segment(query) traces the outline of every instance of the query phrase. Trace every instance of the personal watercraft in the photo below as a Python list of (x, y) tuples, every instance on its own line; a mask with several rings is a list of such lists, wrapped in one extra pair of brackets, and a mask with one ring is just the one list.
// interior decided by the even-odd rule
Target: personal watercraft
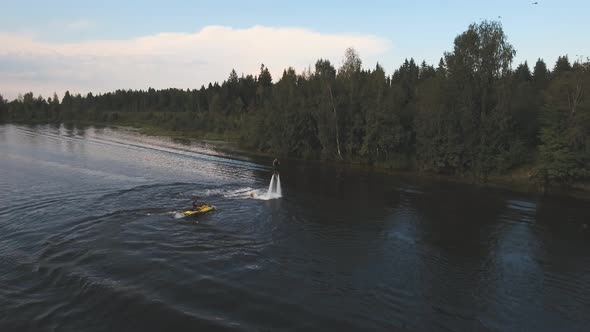
[(216, 208), (215, 207), (211, 205), (206, 204), (202, 204), (195, 209), (187, 210), (182, 212), (183, 215), (187, 216), (191, 216), (201, 214), (212, 211)]

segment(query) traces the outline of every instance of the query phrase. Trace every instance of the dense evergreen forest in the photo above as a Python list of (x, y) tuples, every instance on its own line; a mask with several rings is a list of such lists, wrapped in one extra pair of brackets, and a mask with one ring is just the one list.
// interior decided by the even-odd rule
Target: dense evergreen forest
[(590, 63), (587, 59), (570, 62), (567, 56), (561, 56), (551, 68), (540, 58), (531, 69), (527, 62), (513, 66), (515, 51), (498, 22), (483, 21), (469, 26), (467, 30), (455, 38), (452, 51), (445, 53), (436, 66), (407, 59), (390, 77), (378, 63), (371, 71), (362, 69), (360, 57), (354, 49), (347, 49), (342, 64), (337, 68), (327, 60), (318, 60), (313, 67), (299, 74), (289, 67), (275, 83), (268, 69), (262, 64), (259, 75), (238, 76), (233, 70), (226, 81), (191, 90), (174, 89), (138, 91), (123, 90), (97, 95), (72, 95), (67, 91), (61, 101), (56, 95), (48, 99), (28, 93), (14, 101), (6, 101), (0, 95), (0, 120), (6, 122), (84, 122), (148, 126), (185, 133), (214, 133), (230, 136), (247, 148), (287, 157), (360, 162), (401, 169), (484, 178), (524, 168), (531, 169), (531, 178), (547, 185), (565, 186), (590, 180)]

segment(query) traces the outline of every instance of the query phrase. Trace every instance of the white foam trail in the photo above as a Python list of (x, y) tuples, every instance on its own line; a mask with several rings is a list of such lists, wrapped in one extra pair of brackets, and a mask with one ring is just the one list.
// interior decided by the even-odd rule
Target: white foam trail
[(225, 198), (244, 198), (248, 197), (253, 190), (253, 188), (249, 187), (242, 187), (242, 188), (227, 190), (229, 189), (208, 189), (189, 192), (187, 196), (200, 197), (206, 197), (221, 196)]
[(244, 187), (246, 188), (241, 188), (236, 190), (226, 191), (223, 195), (224, 198), (239, 198), (248, 196), (253, 189), (249, 187)]
[[(263, 188), (259, 189), (253, 189), (249, 187), (242, 188), (235, 190), (225, 190), (222, 194), (224, 198), (235, 199), (249, 199), (268, 200), (280, 198), (282, 197), (282, 190), (280, 182), (280, 178), (278, 174), (273, 174), (269, 185), (267, 191)], [(219, 194), (220, 192), (211, 190), (209, 193), (215, 192), (215, 194)]]
[(173, 211), (171, 212), (155, 213), (148, 213), (145, 215), (149, 216), (153, 216), (153, 215), (157, 216), (170, 215), (174, 215), (178, 213)]
[(174, 218), (176, 219), (180, 219), (185, 217), (185, 215), (181, 213), (177, 212), (174, 214)]

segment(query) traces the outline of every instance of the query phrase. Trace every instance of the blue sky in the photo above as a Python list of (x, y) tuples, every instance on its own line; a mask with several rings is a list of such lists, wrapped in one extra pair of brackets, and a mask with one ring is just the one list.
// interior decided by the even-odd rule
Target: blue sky
[[(359, 51), (365, 67), (373, 67), (378, 60), (390, 74), (407, 56), (435, 64), (445, 51), (451, 50), (454, 37), (466, 29), (470, 23), (486, 19), (501, 21), (509, 40), (517, 50), (516, 63), (526, 60), (533, 62), (539, 57), (544, 58), (551, 68), (558, 55), (567, 54), (573, 59), (580, 55), (590, 56), (590, 2), (581, 0), (541, 1), (536, 6), (530, 1), (355, 1), (348, 3), (340, 1), (94, 1), (0, 1), (1, 12), (0, 33), (5, 39), (0, 50), (0, 92), (9, 98), (28, 89), (47, 95), (51, 91), (104, 91), (117, 88), (138, 88), (175, 86), (185, 88), (197, 87), (209, 80), (223, 80), (228, 73), (227, 69), (237, 67), (238, 72), (255, 72), (260, 63), (268, 63), (276, 77), (284, 69), (272, 67), (293, 65), (299, 71), (319, 57), (329, 58), (338, 66), (348, 38), (358, 37)], [(155, 36), (164, 33), (182, 34), (155, 40), (147, 49), (168, 49), (167, 57), (184, 56), (184, 68), (190, 68), (193, 80), (186, 77), (176, 80), (173, 73), (159, 74), (168, 71), (175, 62), (132, 52), (109, 52), (96, 61), (102, 72), (90, 72), (93, 55), (79, 49), (100, 41), (118, 41), (104, 46), (117, 48), (128, 41)], [(257, 30), (247, 30), (256, 26), (272, 29), (291, 28), (302, 29), (293, 33), (294, 47), (292, 51), (278, 54), (271, 49), (279, 37), (290, 39), (290, 32), (267, 31), (259, 35), (268, 38), (268, 46), (237, 48), (231, 57), (218, 53), (231, 47), (231, 40), (256, 38)], [(228, 45), (219, 45), (210, 40), (214, 35), (189, 38), (210, 26), (220, 26), (233, 29), (227, 36)], [(104, 74), (111, 65), (108, 61), (116, 61), (112, 68), (131, 68), (136, 62), (144, 66), (126, 74), (138, 78), (132, 80), (119, 70), (113, 73), (117, 82), (109, 82), (109, 76)], [(142, 68), (152, 70), (144, 85), (137, 72), (144, 72)], [(308, 48), (305, 43), (310, 34), (322, 39)], [(200, 43), (209, 40), (203, 47), (186, 45), (175, 50), (176, 44), (183, 43)], [(190, 54), (195, 54), (194, 63), (209, 64), (191, 67), (186, 66)], [(12, 42), (27, 39), (27, 45), (20, 43), (11, 54)], [(72, 74), (58, 73), (60, 66)], [(247, 61), (240, 58), (240, 53), (248, 53)], [(123, 58), (133, 59), (125, 65)], [(377, 38), (363, 43), (362, 39)], [(307, 48), (305, 53), (295, 48)], [(179, 78), (183, 68), (177, 68)], [(177, 43), (168, 42), (177, 38)], [(5, 70), (11, 75), (2, 75)], [(90, 70), (85, 77), (84, 70)]]

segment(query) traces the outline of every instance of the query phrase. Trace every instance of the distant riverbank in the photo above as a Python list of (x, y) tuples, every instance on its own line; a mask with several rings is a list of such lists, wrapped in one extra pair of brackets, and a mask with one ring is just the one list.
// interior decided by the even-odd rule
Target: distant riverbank
[[(429, 180), (427, 179), (455, 183), (471, 184), (477, 186), (507, 189), (518, 192), (581, 198), (590, 201), (590, 183), (574, 183), (568, 187), (545, 187), (534, 177), (536, 165), (532, 164), (526, 165), (509, 171), (505, 174), (497, 174), (481, 177), (471, 175), (439, 174), (400, 167), (390, 163), (376, 163), (370, 164), (362, 161), (338, 160), (304, 159), (262, 151), (250, 148), (241, 144), (239, 133), (217, 133), (205, 131), (194, 131), (172, 130), (142, 123), (123, 121), (115, 124), (96, 121), (71, 121), (63, 124), (73, 126), (87, 126), (121, 128), (135, 131), (145, 135), (200, 141), (211, 145), (222, 152), (269, 159), (269, 161), (276, 157), (286, 161), (295, 161), (326, 165), (337, 168), (349, 168), (364, 171), (371, 171), (394, 175)], [(49, 123), (29, 121), (15, 123), (25, 125), (38, 125)]]
[[(501, 188), (526, 193), (532, 193), (580, 198), (590, 200), (590, 183), (575, 183), (568, 187), (545, 187), (536, 180), (534, 176), (536, 166), (532, 164), (519, 167), (504, 174), (491, 175), (484, 178), (471, 175), (462, 175), (440, 174), (397, 168), (390, 164), (381, 163), (369, 164), (367, 162), (309, 159), (304, 162), (327, 164), (336, 167), (345, 167), (368, 171), (374, 171), (394, 175), (399, 175), (424, 179), (429, 179), (448, 182), (469, 184), (486, 187)], [(174, 138), (185, 138), (206, 141), (222, 151), (229, 153), (237, 153), (271, 159), (277, 157), (287, 160), (303, 161), (304, 159), (281, 156), (245, 147), (238, 142), (239, 136), (201, 132), (184, 132), (172, 131), (154, 127), (134, 128), (143, 134), (154, 136), (164, 136)]]
[[(462, 175), (442, 174), (397, 168), (390, 163), (377, 163), (371, 164), (364, 162), (343, 160), (345, 161), (333, 160), (306, 159), (305, 162), (326, 164), (335, 167), (344, 167), (367, 171), (373, 171), (395, 175), (400, 175), (417, 178), (476, 185), (485, 187), (502, 188), (520, 192), (572, 197), (590, 200), (590, 183), (575, 183), (568, 187), (545, 187), (534, 178), (536, 165), (532, 164), (522, 166), (507, 173), (491, 175), (484, 178), (471, 175)], [(303, 161), (304, 159), (270, 153), (246, 147), (239, 143), (239, 134), (217, 133), (193, 131), (189, 132), (183, 131), (175, 131), (152, 126), (139, 126), (131, 124), (118, 125), (118, 127), (132, 128), (143, 134), (153, 136), (163, 136), (171, 138), (191, 139), (204, 141), (227, 153), (235, 153), (271, 159), (277, 157), (286, 160), (292, 160)]]
[(276, 154), (260, 151), (246, 147), (240, 144), (238, 135), (219, 134), (203, 132), (184, 132), (172, 131), (154, 127), (133, 127), (141, 133), (152, 136), (164, 136), (174, 138), (184, 138), (204, 141), (227, 153), (235, 153), (271, 159), (278, 157), (286, 161), (291, 160), (326, 164), (335, 167), (344, 167), (367, 171), (374, 171), (394, 175), (449, 182), (469, 184), (486, 187), (501, 188), (526, 193), (532, 193), (580, 198), (590, 200), (590, 183), (574, 183), (571, 187), (563, 188), (554, 187), (548, 188), (543, 186), (534, 178), (535, 170), (535, 165), (526, 165), (510, 171), (505, 174), (490, 175), (485, 178), (467, 175), (438, 174), (430, 172), (423, 172), (398, 168), (390, 164), (380, 163), (371, 164), (357, 161), (348, 161), (292, 158), (288, 156), (277, 156)]

